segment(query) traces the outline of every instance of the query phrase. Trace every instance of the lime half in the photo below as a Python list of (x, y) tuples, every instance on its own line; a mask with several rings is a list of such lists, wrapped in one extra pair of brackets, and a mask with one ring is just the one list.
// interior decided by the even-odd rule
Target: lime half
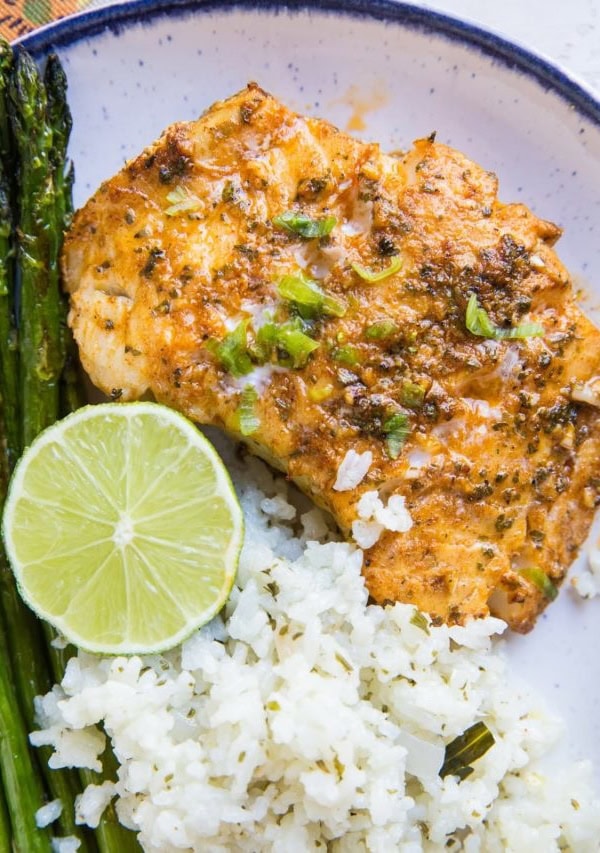
[(5, 546), (23, 598), (36, 613), (54, 625), (70, 642), (90, 651), (109, 654), (154, 652), (173, 647), (222, 609), (233, 584), (243, 537), (243, 516), (228, 474), (214, 448), (187, 418), (161, 405), (143, 403), (92, 405), (78, 411), (44, 431), (21, 458), (11, 482), (2, 524)]

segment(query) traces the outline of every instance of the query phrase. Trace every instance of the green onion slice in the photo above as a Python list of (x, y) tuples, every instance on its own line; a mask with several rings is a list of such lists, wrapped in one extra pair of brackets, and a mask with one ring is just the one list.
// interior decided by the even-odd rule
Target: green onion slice
[(531, 582), (551, 601), (557, 597), (558, 593), (558, 589), (543, 570), (535, 567), (520, 570), (520, 574), (526, 579)]
[[(291, 321), (280, 325), (277, 329), (277, 346), (285, 351), (288, 355), (293, 368), (301, 368), (305, 366), (311, 353), (318, 349), (320, 344), (302, 331), (300, 325)], [(278, 357), (278, 362), (283, 360)]]
[(332, 358), (337, 362), (353, 368), (361, 363), (361, 359), (359, 351), (354, 347), (350, 345), (345, 345), (335, 348), (332, 352)]
[(213, 340), (208, 341), (207, 348), (217, 359), (223, 368), (236, 378), (249, 374), (254, 368), (254, 364), (264, 364), (271, 361), (274, 353), (278, 363), (296, 368), (300, 368), (305, 366), (311, 353), (321, 345), (305, 333), (306, 327), (298, 317), (283, 323), (267, 322), (256, 331), (252, 341), (248, 342), (248, 330), (250, 319), (244, 320), (221, 341)]
[(388, 267), (379, 271), (373, 271), (358, 264), (353, 263), (351, 264), (352, 268), (357, 275), (364, 280), (370, 283), (373, 283), (381, 281), (398, 272), (402, 266), (402, 261), (399, 256), (395, 256)]
[(419, 610), (415, 608), (413, 615), (411, 616), (410, 623), (416, 627), (423, 631), (428, 635), (430, 634), (429, 626), (429, 622), (426, 616)]
[(198, 209), (201, 205), (201, 200), (182, 186), (178, 185), (175, 189), (168, 194), (166, 198), (170, 205), (165, 211), (166, 215), (170, 216), (174, 216), (181, 213)]
[(246, 375), (252, 371), (253, 365), (247, 350), (247, 332), (249, 320), (244, 320), (220, 342), (212, 340), (207, 343), (207, 347), (219, 361), (222, 367), (235, 377)]
[(339, 317), (343, 317), (346, 312), (346, 306), (340, 301), (325, 293), (318, 284), (301, 273), (297, 275), (288, 275), (283, 277), (278, 284), (277, 289), (280, 296), (300, 307), (309, 309), (309, 312), (322, 313)]
[(409, 408), (419, 408), (422, 406), (425, 394), (425, 389), (421, 386), (410, 381), (405, 381), (402, 386), (400, 394), (402, 405), (403, 405)]
[(277, 349), (277, 361), (281, 364), (289, 363), (293, 368), (300, 368), (305, 366), (311, 353), (319, 348), (320, 344), (306, 334), (301, 320), (297, 318), (280, 324), (269, 321), (261, 327), (256, 334), (255, 343), (255, 350), (258, 360), (263, 363), (270, 360), (273, 351)]
[(403, 413), (394, 413), (385, 420), (383, 426), (385, 437), (387, 454), (390, 458), (395, 459), (399, 456), (402, 448), (410, 432), (410, 428), (407, 415)]
[(387, 338), (395, 334), (399, 331), (398, 327), (394, 321), (388, 319), (384, 320), (378, 321), (368, 326), (365, 331), (365, 337), (369, 340), (379, 340)]
[(270, 361), (272, 353), (277, 345), (277, 331), (278, 327), (276, 323), (270, 321), (263, 324), (258, 330), (255, 335), (254, 341), (250, 348), (250, 354), (260, 365)]
[(329, 235), (337, 223), (336, 217), (330, 215), (319, 219), (314, 219), (299, 211), (289, 210), (272, 218), (273, 224), (289, 233), (297, 235), (307, 239), (323, 238)]
[(462, 735), (456, 738), (446, 746), (444, 762), (439, 772), (441, 778), (451, 775), (458, 776), (461, 781), (468, 777), (473, 771), (472, 764), (488, 752), (495, 742), (494, 736), (482, 720), (469, 727)]
[(494, 325), (490, 319), (487, 311), (479, 306), (476, 294), (471, 294), (467, 307), (465, 320), (467, 329), (474, 335), (497, 340), (506, 339), (524, 339), (530, 337), (540, 336), (544, 334), (544, 328), (538, 323), (526, 323), (510, 329), (504, 329)]
[(260, 425), (260, 421), (255, 412), (255, 405), (258, 399), (258, 394), (255, 388), (251, 385), (246, 385), (241, 395), (240, 403), (238, 408), (239, 426), (241, 434), (245, 436), (250, 435), (256, 431)]

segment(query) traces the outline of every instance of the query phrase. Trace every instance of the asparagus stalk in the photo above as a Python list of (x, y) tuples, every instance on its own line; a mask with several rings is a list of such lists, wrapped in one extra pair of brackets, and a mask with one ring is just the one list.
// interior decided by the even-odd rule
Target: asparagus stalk
[[(49, 165), (53, 183), (54, 223), (51, 232), (50, 259), (48, 271), (50, 289), (58, 295), (61, 326), (62, 368), (59, 394), (61, 398), (74, 390), (75, 378), (73, 374), (72, 358), (75, 354), (67, 325), (67, 307), (60, 291), (59, 258), (64, 232), (70, 221), (72, 213), (72, 188), (74, 176), (73, 166), (67, 162), (67, 149), (72, 127), (72, 118), (66, 97), (67, 89), (66, 75), (56, 54), (51, 54), (46, 61), (44, 76), (44, 85), (47, 97), (46, 121), (51, 132), (51, 144), (49, 150)], [(66, 373), (67, 340), (69, 340), (69, 369)], [(52, 421), (61, 415), (59, 402)]]
[[(2, 76), (0, 83), (0, 89), (3, 94), (3, 100), (6, 108), (8, 93), (8, 88), (13, 61), (13, 51), (11, 46), (4, 38), (0, 37), (0, 68)], [(5, 112), (5, 119), (0, 126), (0, 157), (5, 164), (10, 167), (14, 162), (14, 154), (10, 124), (7, 118), (9, 112)], [(14, 197), (15, 193), (13, 189), (10, 196)]]
[(14, 173), (13, 150), (11, 141), (8, 102), (8, 84), (12, 68), (12, 50), (6, 41), (0, 40), (0, 312), (0, 393), (5, 428), (6, 452), (8, 471), (12, 471), (19, 454), (20, 434), (17, 337), (15, 321), (14, 287), (15, 283), (12, 206), (14, 199), (14, 188), (11, 178)]
[[(44, 666), (45, 659), (38, 622), (22, 603), (16, 591), (12, 575), (4, 563), (0, 572), (1, 583), (0, 587), (6, 620), (7, 635), (13, 639), (12, 658), (18, 693), (22, 698), (28, 724), (33, 723), (33, 700), (38, 688), (45, 689), (49, 687)], [(9, 454), (16, 458), (21, 452), (21, 432), (18, 402), (18, 352), (14, 345), (14, 274), (10, 262), (11, 249), (10, 235), (0, 247), (0, 265), (6, 272), (5, 284), (8, 294), (0, 297), (0, 328), (9, 332), (0, 336), (0, 378), (3, 401), (3, 414), (7, 432), (6, 439)], [(1, 70), (0, 97), (0, 175), (3, 180), (1, 188), (6, 204), (14, 200), (14, 193), (9, 183), (9, 170), (14, 168), (14, 147), (11, 141), (11, 129), (8, 117), (12, 107), (8, 99), (9, 83), (13, 73), (12, 50), (6, 42), (0, 41)], [(10, 205), (5, 212), (11, 231), (15, 224)], [(0, 510), (3, 505), (6, 483), (0, 495)]]
[(21, 351), (20, 383), (23, 412), (22, 440), (25, 447), (47, 426), (56, 420), (59, 402), (59, 382), (64, 360), (64, 343), (62, 331), (63, 307), (58, 282), (58, 250), (60, 235), (56, 234), (56, 212), (51, 163), (52, 131), (46, 120), (47, 100), (46, 91), (34, 61), (24, 50), (17, 53), (10, 89), (12, 125), (19, 163), (19, 238), (18, 259), (21, 283), (19, 320)]
[[(72, 126), (72, 119), (66, 96), (67, 90), (67, 79), (59, 59), (54, 53), (48, 57), (45, 70), (44, 79), (48, 99), (47, 112), (48, 123), (52, 130), (52, 145), (50, 151), (50, 161), (53, 171), (56, 206), (56, 223), (55, 234), (60, 239), (65, 228), (69, 226), (73, 213), (72, 190), (74, 178), (74, 164), (67, 162), (67, 148)], [(65, 303), (63, 319), (63, 331), (65, 354), (65, 362), (61, 382), (61, 401), (60, 414), (66, 414), (87, 403), (78, 368), (78, 357), (76, 344), (66, 323), (67, 308)]]
[(7, 851), (11, 850), (12, 846), (12, 832), (6, 799), (3, 790), (0, 799), (0, 850)]
[(51, 54), (47, 59), (44, 76), (44, 81), (47, 97), (47, 122), (52, 134), (49, 158), (53, 176), (54, 185), (56, 220), (57, 226), (55, 236), (60, 248), (64, 229), (69, 225), (72, 212), (72, 188), (74, 173), (72, 165), (67, 163), (67, 148), (72, 126), (72, 118), (66, 97), (67, 89), (66, 75), (56, 54)]
[[(29, 752), (20, 754), (17, 748), (22, 728), (22, 720), (14, 693), (12, 675), (4, 635), (4, 628), (0, 612), (0, 653), (2, 657), (0, 664), (0, 781), (2, 785), (0, 793), (0, 850), (8, 851), (13, 849), (13, 835), (8, 805), (14, 808), (15, 804), (14, 790), (18, 789), (18, 781), (14, 779), (15, 759), (22, 763), (22, 771), (37, 779), (37, 770)], [(0, 466), (0, 497), (5, 494), (8, 478), (7, 454), (2, 454), (2, 466)], [(28, 826), (25, 816), (21, 811), (20, 800), (16, 804), (19, 811), (12, 817), (17, 826)], [(11, 743), (10, 738), (11, 732), (17, 743)], [(5, 434), (0, 433), (0, 439)], [(6, 803), (8, 795), (10, 802)], [(0, 425), (4, 429), (3, 421)]]
[[(34, 811), (43, 804), (43, 793), (37, 764), (28, 746), (26, 724), (32, 723), (32, 713), (24, 718), (15, 687), (16, 683), (21, 696), (27, 695), (33, 713), (33, 685), (39, 683), (44, 676), (35, 636), (37, 628), (33, 616), (27, 613), (18, 597), (3, 553), (0, 548), (0, 594), (9, 625), (1, 623), (2, 635), (0, 670), (0, 762), (3, 787), (10, 812), (9, 824), (3, 824), (19, 849), (49, 849), (48, 837), (41, 835), (34, 824)], [(15, 271), (14, 266), (13, 238), (14, 169), (13, 150), (9, 117), (8, 87), (13, 65), (11, 47), (2, 39), (0, 45), (0, 394), (2, 398), (2, 423), (6, 452), (2, 454), (2, 482), (0, 486), (0, 509), (3, 504), (9, 475), (19, 455), (21, 446), (18, 382), (18, 360), (14, 308)], [(15, 670), (11, 669), (5, 637), (7, 633), (16, 639), (16, 653), (12, 659)], [(22, 785), (24, 789), (23, 797), (20, 791)], [(10, 849), (10, 844), (0, 849)]]
[[(20, 853), (49, 853), (51, 848), (48, 831), (38, 829), (35, 823), (35, 812), (44, 804), (44, 790), (29, 748), (26, 729), (18, 709), (18, 704), (13, 687), (8, 655), (4, 642), (0, 646), (0, 765), (2, 769), (2, 781), (4, 793), (10, 812), (12, 841), (14, 849)], [(1, 848), (8, 851), (11, 846)]]
[(80, 373), (77, 347), (69, 327), (66, 330), (66, 359), (62, 377), (60, 393), (60, 414), (62, 417), (88, 403), (85, 393)]

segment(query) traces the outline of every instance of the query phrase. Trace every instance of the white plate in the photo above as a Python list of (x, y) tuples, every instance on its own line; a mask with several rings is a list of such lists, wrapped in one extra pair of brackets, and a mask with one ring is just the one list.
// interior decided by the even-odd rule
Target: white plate
[[(566, 230), (558, 251), (577, 279), (590, 285), (585, 307), (600, 316), (600, 196), (600, 103), (547, 62), (476, 28), (430, 12), (381, 0), (289, 4), (293, 10), (273, 2), (224, 3), (143, 1), (89, 13), (37, 32), (23, 41), (39, 58), (55, 45), (67, 69), (74, 120), (71, 152), (77, 167), (76, 200), (78, 204), (173, 120), (193, 119), (216, 99), (230, 95), (254, 79), (296, 110), (323, 116), (343, 128), (365, 126), (358, 134), (379, 141), (388, 149), (400, 148), (436, 129), (440, 140), (454, 145), (500, 175), (500, 198), (509, 201), (521, 200)], [(533, 634), (508, 640), (513, 663), (568, 722), (567, 748), (572, 758), (591, 757), (600, 776), (600, 601), (582, 603), (565, 584), (558, 601), (549, 608)]]

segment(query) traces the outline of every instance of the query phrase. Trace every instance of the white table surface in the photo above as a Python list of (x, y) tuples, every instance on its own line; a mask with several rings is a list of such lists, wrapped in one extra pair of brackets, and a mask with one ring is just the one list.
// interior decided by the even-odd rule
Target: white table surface
[(517, 42), (523, 46), (542, 54), (600, 94), (600, 0), (500, 0), (435, 0), (435, 2), (417, 2), (413, 4), (469, 20)]

